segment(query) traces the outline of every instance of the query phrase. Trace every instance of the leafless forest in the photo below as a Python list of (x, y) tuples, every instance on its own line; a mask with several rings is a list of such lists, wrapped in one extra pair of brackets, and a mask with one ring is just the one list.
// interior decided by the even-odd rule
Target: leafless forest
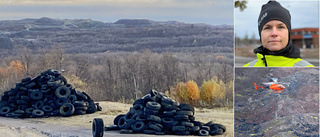
[[(0, 93), (14, 87), (17, 82), (26, 77), (34, 77), (48, 69), (56, 69), (62, 71), (62, 75), (66, 77), (68, 82), (72, 84), (75, 89), (86, 91), (95, 100), (122, 101), (131, 101), (141, 97), (147, 93), (151, 88), (161, 92), (165, 92), (171, 96), (177, 95), (173, 92), (179, 82), (195, 81), (200, 88), (204, 81), (208, 81), (213, 79), (218, 82), (223, 83), (225, 95), (219, 102), (220, 106), (233, 105), (233, 27), (226, 25), (188, 24), (177, 22), (158, 22), (147, 20), (120, 20), (114, 23), (105, 23), (97, 21), (87, 20), (77, 20), (41, 18), (39, 19), (29, 19), (10, 21), (0, 21)], [(212, 105), (217, 105), (218, 102), (211, 101)]]

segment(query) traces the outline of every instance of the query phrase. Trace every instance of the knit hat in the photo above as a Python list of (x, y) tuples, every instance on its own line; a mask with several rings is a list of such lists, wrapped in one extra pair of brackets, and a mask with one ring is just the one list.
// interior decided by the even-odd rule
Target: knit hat
[(261, 32), (264, 25), (271, 20), (277, 20), (281, 21), (285, 24), (288, 29), (289, 33), (289, 40), (290, 42), (291, 26), (291, 16), (288, 10), (280, 5), (281, 4), (276, 1), (272, 1), (270, 0), (269, 2), (265, 4), (261, 7), (261, 11), (258, 19), (258, 23), (259, 35), (261, 38)]

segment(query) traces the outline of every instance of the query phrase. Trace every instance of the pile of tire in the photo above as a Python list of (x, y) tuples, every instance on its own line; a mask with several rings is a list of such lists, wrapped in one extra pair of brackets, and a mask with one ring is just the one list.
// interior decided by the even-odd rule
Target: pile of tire
[(86, 114), (93, 113), (98, 110), (102, 110), (98, 103), (94, 103), (94, 102), (86, 92), (76, 91), (71, 85), (67, 83), (67, 80), (63, 77), (59, 71), (49, 69), (38, 76), (32, 79), (29, 77), (22, 79), (20, 83), (16, 83), (16, 87), (4, 92), (1, 98), (0, 105), (0, 116), (10, 117), (17, 118), (33, 118), (55, 116), (62, 116), (81, 115)]
[(103, 120), (99, 118), (94, 118), (92, 126), (93, 137), (102, 137), (104, 131), (116, 130), (120, 130), (120, 133), (125, 134), (139, 133), (161, 135), (169, 134), (172, 135), (195, 135), (199, 136), (220, 135), (226, 131), (226, 127), (220, 124), (215, 123), (212, 121), (205, 123), (195, 120), (195, 108), (187, 104), (181, 103), (181, 104), (162, 93), (154, 90), (151, 90), (148, 94), (134, 102), (128, 113), (116, 116), (113, 122), (114, 125), (104, 127)]

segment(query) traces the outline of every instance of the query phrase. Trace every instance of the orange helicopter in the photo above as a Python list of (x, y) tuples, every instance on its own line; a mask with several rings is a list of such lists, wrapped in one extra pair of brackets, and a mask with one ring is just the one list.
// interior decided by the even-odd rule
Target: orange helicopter
[(256, 91), (258, 88), (264, 89), (265, 88), (271, 89), (275, 92), (273, 93), (279, 93), (283, 91), (283, 90), (287, 88), (281, 84), (278, 82), (277, 83), (278, 79), (279, 78), (272, 78), (270, 79), (274, 82), (268, 82), (262, 83), (262, 84), (267, 86), (258, 86), (256, 85), (258, 84), (254, 83)]

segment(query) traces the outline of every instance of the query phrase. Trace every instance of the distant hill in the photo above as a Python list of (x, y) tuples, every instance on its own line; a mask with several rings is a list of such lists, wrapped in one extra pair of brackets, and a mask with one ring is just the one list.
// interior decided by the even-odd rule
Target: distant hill
[(6, 20), (0, 21), (0, 50), (5, 49), (1, 55), (5, 56), (13, 53), (12, 50), (23, 47), (27, 47), (36, 52), (42, 49), (47, 49), (61, 44), (65, 49), (66, 53), (93, 53), (108, 52), (131, 51), (142, 51), (147, 48), (154, 52), (192, 52), (196, 51), (211, 52), (220, 52), (233, 53), (233, 25), (190, 24), (176, 21), (154, 21), (146, 19), (121, 19), (113, 23), (107, 23), (99, 21), (95, 21), (90, 19), (55, 19), (44, 17), (38, 19)]

